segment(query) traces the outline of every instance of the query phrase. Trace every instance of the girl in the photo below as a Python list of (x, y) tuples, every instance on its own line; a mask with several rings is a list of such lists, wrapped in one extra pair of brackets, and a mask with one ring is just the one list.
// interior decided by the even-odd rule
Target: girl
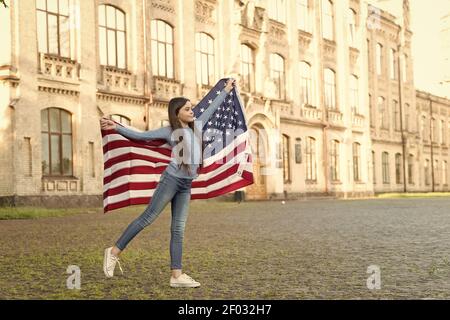
[[(115, 244), (115, 246), (105, 249), (103, 266), (106, 277), (113, 277), (115, 265), (118, 264), (120, 269), (123, 273), (119, 260), (119, 256), (126, 246), (137, 234), (154, 221), (170, 201), (172, 214), (170, 247), (171, 267), (170, 287), (197, 287), (201, 284), (182, 272), (182, 250), (184, 231), (188, 213), (189, 202), (191, 195), (191, 188), (192, 180), (198, 176), (197, 171), (199, 167), (202, 148), (194, 138), (194, 115), (190, 101), (183, 97), (177, 97), (170, 100), (168, 110), (170, 126), (151, 131), (137, 132), (121, 126), (106, 118), (100, 120), (101, 130), (115, 130), (126, 138), (137, 140), (165, 139), (170, 145), (174, 146), (181, 141), (183, 146), (181, 151), (186, 152), (181, 160), (176, 157), (177, 153), (172, 150), (171, 160), (165, 171), (161, 175), (159, 183), (148, 206), (142, 214), (130, 224)], [(227, 79), (224, 88), (209, 106), (196, 121), (206, 122), (218, 108), (235, 85), (235, 79)], [(172, 141), (172, 132), (180, 136), (182, 140)], [(192, 154), (194, 161), (183, 161), (188, 157), (189, 160)]]

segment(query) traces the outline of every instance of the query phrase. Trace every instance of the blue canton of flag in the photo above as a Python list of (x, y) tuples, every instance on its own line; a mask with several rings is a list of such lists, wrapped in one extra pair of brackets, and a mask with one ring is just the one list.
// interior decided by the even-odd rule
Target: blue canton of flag
[[(244, 116), (241, 103), (238, 92), (234, 88), (226, 97), (215, 113), (204, 123), (202, 128), (203, 146), (204, 153), (210, 156), (214, 155), (233, 142), (234, 138), (247, 130), (246, 122)], [(215, 86), (199, 103), (193, 110), (195, 118), (197, 118), (206, 110), (223, 88), (221, 86), (222, 82), (218, 82), (220, 84)]]

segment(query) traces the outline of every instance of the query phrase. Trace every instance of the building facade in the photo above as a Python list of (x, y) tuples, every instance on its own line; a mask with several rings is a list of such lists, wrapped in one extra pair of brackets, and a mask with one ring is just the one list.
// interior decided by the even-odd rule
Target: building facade
[(142, 130), (154, 129), (167, 124), (167, 103), (173, 96), (187, 96), (195, 105), (219, 79), (230, 75), (238, 78), (252, 142), (255, 183), (244, 190), (248, 199), (298, 198), (321, 195), (343, 197), (366, 196), (384, 192), (448, 190), (448, 154), (450, 119), (450, 101), (414, 90), (408, 1), (404, 1), (396, 16), (373, 3), (356, 0), (331, 1), (327, 0), (120, 0), (98, 1), (64, 0), (10, 0), (8, 9), (0, 8), (0, 21), (5, 48), (0, 53), (0, 197), (5, 204), (101, 204), (103, 160), (99, 118), (106, 115)]

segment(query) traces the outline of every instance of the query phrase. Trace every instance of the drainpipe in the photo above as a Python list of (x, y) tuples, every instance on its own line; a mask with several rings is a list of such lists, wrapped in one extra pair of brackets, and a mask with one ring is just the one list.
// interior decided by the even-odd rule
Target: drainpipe
[[(401, 139), (402, 147), (402, 156), (403, 176), (403, 190), (406, 194), (407, 190), (406, 175), (406, 139), (405, 134), (403, 128), (403, 113), (402, 86), (403, 80), (401, 76), (401, 51), (402, 47), (401, 42), (398, 45), (397, 49), (398, 59), (397, 57), (398, 65), (397, 67), (398, 71), (398, 80), (399, 100), (400, 122)], [(400, 35), (402, 28), (401, 26), (398, 33), (398, 37), (400, 40)], [(406, 62), (405, 65), (406, 67)]]

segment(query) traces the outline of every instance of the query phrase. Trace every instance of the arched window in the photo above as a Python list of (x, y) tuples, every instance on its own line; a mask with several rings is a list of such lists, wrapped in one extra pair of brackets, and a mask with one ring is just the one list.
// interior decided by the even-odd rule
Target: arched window
[(356, 12), (352, 9), (348, 9), (348, 15), (349, 35), (349, 45), (352, 47), (356, 47), (356, 22)]
[(436, 159), (434, 161), (434, 169), (433, 167), (434, 173), (434, 183), (438, 185), (440, 184), (440, 172), (439, 161), (440, 160)]
[(395, 100), (394, 99), (392, 105), (394, 106), (392, 107), (394, 112), (394, 118), (393, 120), (394, 124), (394, 128), (396, 131), (400, 131), (400, 112), (399, 103)]
[(332, 110), (336, 110), (336, 87), (335, 72), (332, 70), (328, 68), (324, 70), (324, 79), (325, 103), (325, 107), (328, 109)]
[(172, 79), (174, 78), (174, 52), (173, 29), (171, 26), (164, 21), (160, 20), (151, 20), (151, 40), (152, 62), (152, 71), (153, 75), (155, 75)]
[(322, 3), (322, 34), (323, 38), (330, 40), (334, 40), (334, 19), (333, 6), (333, 2), (329, 0), (323, 0)]
[(379, 98), (378, 96), (378, 109), (379, 115), (381, 119), (381, 128), (387, 130), (389, 129), (389, 117), (388, 113), (386, 109), (385, 98), (380, 96)]
[(389, 160), (389, 156), (388, 152), (383, 152), (382, 155), (382, 167), (383, 183), (385, 184), (389, 184), (390, 182), (390, 178)]
[(402, 162), (402, 156), (400, 153), (396, 153), (395, 158), (395, 162), (396, 178), (396, 182), (397, 184), (401, 184), (402, 182), (402, 167), (403, 169)]
[(196, 71), (197, 83), (200, 84), (212, 86), (216, 82), (215, 75), (215, 66), (214, 43), (214, 39), (206, 33), (196, 33)]
[(99, 42), (100, 64), (103, 65), (111, 66), (122, 69), (127, 69), (126, 52), (126, 27), (125, 14), (122, 10), (110, 5), (100, 5), (98, 8), (99, 34)]
[(306, 150), (305, 154), (306, 160), (306, 180), (309, 181), (316, 181), (317, 179), (316, 150), (316, 140), (312, 137), (307, 137), (306, 142)]
[(405, 128), (406, 132), (409, 132), (411, 128), (410, 119), (411, 112), (410, 107), (410, 105), (406, 103), (405, 106)]
[(397, 67), (396, 54), (396, 50), (394, 49), (390, 49), (389, 59), (390, 61), (389, 66), (390, 64), (390, 78), (394, 80), (397, 78)]
[(409, 153), (408, 162), (408, 182), (409, 184), (413, 184), (414, 182), (414, 155), (410, 154)]
[(339, 164), (340, 150), (340, 145), (339, 141), (335, 140), (331, 140), (331, 153), (331, 180), (334, 181), (339, 181), (340, 179), (340, 168)]
[(270, 79), (274, 82), (276, 90), (275, 95), (278, 99), (285, 100), (285, 66), (283, 57), (278, 54), (270, 54)]
[(70, 113), (62, 109), (56, 108), (49, 108), (41, 111), (41, 136), (42, 158), (42, 172), (43, 176), (73, 176), (72, 136), (72, 118)]
[(379, 43), (377, 43), (376, 50), (376, 63), (377, 73), (378, 75), (382, 75), (383, 60), (383, 56), (382, 52), (383, 50), (383, 46)]
[(300, 66), (300, 79), (301, 77), (300, 86), (300, 100), (301, 104), (312, 105), (312, 76), (311, 65), (305, 61), (301, 61)]
[(375, 122), (376, 118), (375, 111), (373, 107), (372, 96), (371, 94), (368, 94), (369, 113), (370, 121), (370, 127), (373, 128), (375, 127)]
[(111, 116), (111, 119), (122, 124), (124, 124), (130, 126), (131, 124), (131, 120), (129, 118), (122, 115), (116, 114), (115, 114)]
[(446, 134), (445, 121), (443, 120), (441, 120), (440, 131), (440, 141), (442, 144), (446, 144), (447, 143)]
[(376, 155), (375, 151), (372, 151), (372, 168), (373, 180), (373, 184), (376, 184)]
[(282, 135), (282, 139), (283, 139), (282, 143), (283, 147), (283, 174), (284, 182), (287, 183), (291, 182), (291, 178), (290, 157), (290, 138), (286, 135)]
[(401, 61), (401, 69), (403, 79), (402, 79), (404, 83), (408, 82), (408, 69), (407, 71), (408, 65), (408, 55), (404, 54), (403, 57), (403, 59)]
[(431, 120), (431, 140), (432, 142), (436, 142), (437, 137), (436, 130), (437, 129), (436, 126), (436, 120), (437, 119), (433, 118)]
[(39, 52), (53, 54), (64, 57), (70, 57), (70, 32), (69, 9), (69, 0), (36, 0), (37, 18), (37, 25), (38, 47)]
[(351, 109), (354, 114), (359, 114), (360, 112), (359, 107), (358, 78), (357, 76), (351, 74), (350, 79), (350, 105)]
[(241, 66), (242, 86), (242, 90), (248, 92), (252, 92), (254, 87), (255, 71), (255, 65), (253, 56), (253, 52), (252, 48), (245, 44), (241, 44)]
[(424, 141), (428, 141), (429, 137), (429, 134), (428, 129), (426, 116), (422, 116), (421, 119), (421, 130), (422, 138)]
[(430, 161), (429, 159), (425, 159), (424, 169), (425, 181), (425, 185), (430, 185)]
[(356, 142), (354, 142), (353, 145), (353, 171), (354, 181), (361, 181), (361, 147), (360, 143)]
[(448, 183), (448, 170), (447, 161), (444, 160), (442, 163), (442, 181), (443, 185), (447, 185)]

